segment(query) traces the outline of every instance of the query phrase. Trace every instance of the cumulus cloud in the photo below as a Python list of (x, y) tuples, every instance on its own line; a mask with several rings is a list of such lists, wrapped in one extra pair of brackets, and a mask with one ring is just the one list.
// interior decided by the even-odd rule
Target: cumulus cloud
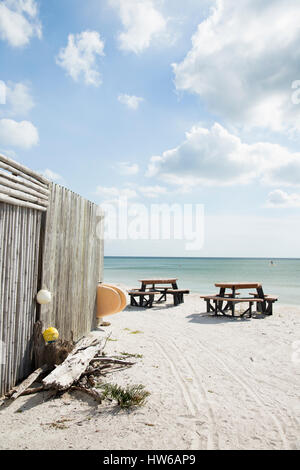
[(98, 186), (96, 190), (96, 195), (101, 197), (102, 202), (115, 202), (119, 200), (120, 198), (133, 199), (137, 197), (137, 193), (134, 189), (126, 188), (110, 187)]
[(61, 49), (56, 59), (57, 64), (67, 71), (67, 72), (76, 82), (82, 77), (85, 84), (90, 85), (98, 86), (102, 83), (101, 76), (98, 70), (96, 62), (97, 56), (104, 56), (104, 43), (97, 31), (85, 31), (79, 34), (69, 34), (68, 39), (68, 43), (66, 47)]
[(129, 162), (120, 162), (117, 164), (117, 168), (120, 174), (121, 173), (123, 175), (135, 175), (139, 172), (139, 168), (138, 164), (132, 164)]
[(4, 106), (0, 108), (0, 114), (3, 109), (2, 115), (4, 112), (6, 116), (20, 116), (27, 115), (34, 106), (35, 104), (31, 95), (29, 87), (25, 84), (21, 83), (6, 83), (2, 82), (5, 89), (5, 99)]
[(148, 168), (147, 176), (156, 176), (169, 183), (176, 184), (183, 187), (187, 187), (200, 184), (207, 185), (221, 185), (244, 184), (257, 180), (261, 181), (267, 184), (300, 184), (300, 153), (293, 153), (281, 145), (264, 142), (249, 144), (242, 142), (240, 138), (230, 133), (220, 124), (216, 123), (209, 129), (198, 126), (194, 126), (186, 135), (185, 141), (177, 147), (166, 151), (160, 156), (155, 156), (151, 158)]
[(11, 46), (16, 47), (24, 46), (29, 43), (30, 39), (35, 36), (41, 39), (42, 29), (38, 16), (38, 10), (36, 0), (3, 0), (0, 5), (0, 38), (7, 41)]
[(96, 195), (101, 197), (102, 202), (118, 202), (121, 198), (129, 200), (140, 198), (143, 197), (151, 199), (157, 198), (166, 194), (167, 194), (167, 189), (164, 187), (159, 185), (151, 186), (139, 186), (135, 185), (137, 186), (131, 187), (120, 188), (114, 186), (110, 187), (98, 186), (96, 190)]
[(288, 208), (289, 207), (300, 207), (300, 194), (298, 193), (290, 193), (290, 194), (279, 189), (273, 191), (268, 194), (266, 206), (269, 207), (273, 208), (282, 207)]
[(7, 146), (18, 147), (28, 149), (38, 144), (39, 139), (38, 132), (36, 128), (31, 122), (27, 121), (16, 122), (15, 120), (7, 119), (0, 119), (0, 145)]
[(40, 172), (41, 174), (50, 180), (55, 181), (61, 181), (63, 180), (62, 176), (57, 173), (56, 173), (50, 169), (46, 169)]
[(156, 7), (154, 0), (110, 0), (110, 4), (118, 11), (121, 21), (125, 30), (119, 33), (118, 38), (121, 49), (134, 52), (135, 53), (140, 53), (149, 47), (152, 41), (163, 34), (166, 30), (167, 22), (163, 15)]
[(154, 198), (158, 198), (158, 197), (166, 194), (167, 193), (167, 189), (164, 187), (157, 185), (153, 186), (140, 186), (138, 189), (141, 194), (146, 197), (149, 198), (153, 199)]
[(0, 105), (5, 105), (6, 103), (6, 87), (5, 83), (1, 80), (0, 81)]
[(120, 94), (118, 97), (119, 102), (120, 102), (125, 105), (129, 108), (135, 110), (137, 110), (141, 102), (145, 101), (144, 100), (143, 98), (132, 95), (124, 94)]
[(299, 76), (300, 48), (300, 32), (298, 19), (300, 15), (300, 3), (293, 0), (271, 0), (265, 3), (258, 0), (215, 0), (215, 5), (207, 19), (200, 23), (196, 32), (192, 38), (192, 47), (182, 62), (173, 65), (176, 88), (199, 94), (209, 110), (220, 116), (229, 123), (239, 126), (268, 128), (274, 131), (283, 131), (300, 130), (300, 109), (292, 101), (292, 84)]

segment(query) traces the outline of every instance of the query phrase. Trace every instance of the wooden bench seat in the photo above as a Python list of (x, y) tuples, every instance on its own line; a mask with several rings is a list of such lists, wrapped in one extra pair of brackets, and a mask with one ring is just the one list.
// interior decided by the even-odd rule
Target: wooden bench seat
[[(225, 313), (229, 310), (231, 310), (231, 316), (235, 316), (235, 305), (239, 303), (249, 303), (249, 306), (246, 311), (241, 314), (241, 318), (247, 314), (251, 317), (252, 315), (252, 307), (254, 303), (258, 305), (264, 302), (265, 300), (253, 297), (249, 298), (224, 297), (217, 295), (207, 295), (205, 296), (199, 296), (206, 301), (207, 307), (207, 313), (213, 311), (216, 315), (221, 312), (222, 315), (229, 316)], [(223, 307), (223, 303), (226, 302), (224, 309)], [(211, 300), (212, 301), (214, 305), (211, 304)]]
[(221, 297), (216, 295), (214, 295), (209, 296), (201, 296), (201, 298), (206, 299), (221, 301), (227, 302), (226, 301), (234, 302), (238, 303), (239, 302), (250, 302), (248, 301), (257, 302), (264, 302), (264, 300), (263, 299), (255, 298), (241, 298), (237, 297), (233, 298), (229, 297)]
[[(265, 304), (265, 314), (270, 315), (274, 314), (273, 313), (273, 305), (278, 299), (277, 297), (272, 295), (264, 294), (265, 300), (264, 298)], [(250, 292), (249, 294), (256, 298), (258, 297), (258, 294), (254, 292)]]
[[(130, 302), (131, 306), (135, 306), (147, 308), (152, 308), (153, 303), (155, 294), (161, 294), (161, 292), (157, 291), (143, 291), (136, 289), (138, 290), (134, 290), (128, 291), (128, 293), (130, 297)], [(140, 298), (139, 299), (138, 303), (135, 298), (135, 297), (136, 297)]]
[(181, 289), (167, 289), (165, 292), (166, 296), (168, 294), (174, 295), (173, 296), (174, 305), (178, 305), (184, 302), (184, 296), (185, 294), (189, 294), (190, 292), (189, 290)]

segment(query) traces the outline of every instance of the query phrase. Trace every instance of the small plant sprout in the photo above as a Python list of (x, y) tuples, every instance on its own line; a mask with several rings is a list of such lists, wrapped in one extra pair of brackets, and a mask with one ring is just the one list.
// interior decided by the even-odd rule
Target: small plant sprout
[(143, 406), (147, 397), (151, 394), (147, 391), (146, 391), (144, 386), (140, 384), (123, 387), (116, 384), (105, 384), (100, 386), (103, 390), (102, 397), (103, 399), (116, 400), (121, 409), (128, 409), (132, 407), (138, 407)]

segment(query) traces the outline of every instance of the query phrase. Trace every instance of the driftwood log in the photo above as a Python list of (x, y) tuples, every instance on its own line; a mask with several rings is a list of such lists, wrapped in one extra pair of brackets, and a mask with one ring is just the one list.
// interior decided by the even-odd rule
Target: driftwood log
[[(35, 346), (34, 350), (36, 363), (40, 362), (46, 358), (48, 362), (35, 370), (32, 374), (17, 387), (10, 391), (6, 396), (14, 400), (20, 396), (32, 394), (51, 389), (56, 393), (71, 390), (81, 391), (88, 394), (100, 403), (103, 397), (95, 387), (96, 382), (94, 377), (104, 376), (109, 373), (129, 367), (136, 363), (131, 362), (114, 357), (108, 357), (101, 355), (110, 335), (104, 338), (96, 338), (92, 336), (84, 337), (74, 346), (72, 342), (72, 350), (68, 355), (66, 350), (61, 351), (61, 344), (45, 345), (41, 332), (41, 322), (35, 323)], [(48, 370), (52, 371), (42, 380), (42, 385), (34, 388), (30, 388), (33, 383), (43, 374)], [(65, 357), (64, 362), (61, 357)]]
[(119, 364), (126, 365), (133, 365), (136, 363), (127, 361), (124, 360), (121, 360), (113, 358), (105, 357), (96, 357), (90, 360), (91, 363), (98, 362), (103, 362)]
[(48, 370), (49, 370), (49, 366), (45, 364), (40, 368), (36, 370), (31, 374), (18, 386), (11, 391), (8, 395), (12, 400), (18, 399), (17, 398), (21, 395), (23, 395), (26, 391), (42, 374)]
[(85, 371), (89, 365), (90, 361), (103, 350), (105, 343), (105, 339), (95, 339), (92, 337), (86, 337), (79, 341), (72, 351), (61, 365), (57, 366), (42, 382), (46, 390), (47, 389), (52, 388), (58, 390), (66, 390), (71, 387), (73, 383), (80, 379), (81, 376)]

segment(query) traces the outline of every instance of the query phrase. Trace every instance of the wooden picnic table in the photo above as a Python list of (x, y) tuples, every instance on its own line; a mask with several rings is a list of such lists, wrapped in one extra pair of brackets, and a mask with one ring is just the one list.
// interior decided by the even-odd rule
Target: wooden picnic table
[[(141, 282), (141, 291), (158, 291), (162, 293), (161, 297), (159, 298), (157, 302), (164, 300), (166, 301), (167, 295), (167, 291), (171, 288), (176, 290), (178, 289), (177, 282), (178, 278), (163, 278), (165, 279), (159, 278), (153, 278), (149, 279), (142, 279), (138, 281)], [(156, 287), (159, 285), (167, 286), (165, 287)]]
[(221, 298), (222, 297), (223, 297), (226, 291), (226, 289), (231, 289), (231, 297), (235, 297), (236, 290), (245, 289), (256, 289), (257, 291), (258, 297), (264, 299), (264, 294), (263, 289), (261, 283), (255, 282), (227, 282), (225, 283), (215, 283), (215, 286), (220, 288), (219, 294)]
[[(160, 278), (156, 279), (142, 279), (138, 281), (141, 282), (141, 290), (143, 291), (147, 289), (148, 288), (147, 286), (151, 285), (153, 290), (154, 290), (156, 285), (167, 284), (171, 285), (173, 289), (178, 289), (177, 284), (177, 278), (173, 278), (163, 279)], [(168, 289), (168, 287), (164, 288), (167, 289)]]
[[(273, 315), (273, 304), (278, 300), (277, 297), (265, 294), (264, 293), (261, 283), (255, 282), (226, 282), (224, 283), (215, 283), (215, 286), (220, 289), (218, 294), (200, 296), (206, 301), (207, 307), (207, 312), (213, 311), (216, 316), (219, 312), (224, 316), (229, 309), (234, 317), (235, 313), (235, 305), (239, 303), (249, 303), (249, 307), (241, 316), (249, 315), (251, 318), (252, 314), (252, 305), (256, 303), (257, 310), (267, 315)], [(256, 292), (249, 292), (250, 297), (244, 297), (246, 296), (239, 297), (240, 293), (236, 291), (242, 289), (256, 289)], [(230, 289), (231, 293), (226, 293), (226, 289)], [(223, 303), (226, 303), (225, 307), (223, 307)]]
[(243, 289), (256, 289), (257, 293), (255, 297), (264, 301), (260, 303), (259, 308), (264, 314), (266, 310), (266, 306), (265, 297), (261, 283), (255, 282), (226, 282), (222, 283), (215, 283), (215, 286), (220, 288), (218, 296), (222, 298), (226, 297), (226, 289), (231, 289), (230, 298), (236, 298), (236, 291)]

